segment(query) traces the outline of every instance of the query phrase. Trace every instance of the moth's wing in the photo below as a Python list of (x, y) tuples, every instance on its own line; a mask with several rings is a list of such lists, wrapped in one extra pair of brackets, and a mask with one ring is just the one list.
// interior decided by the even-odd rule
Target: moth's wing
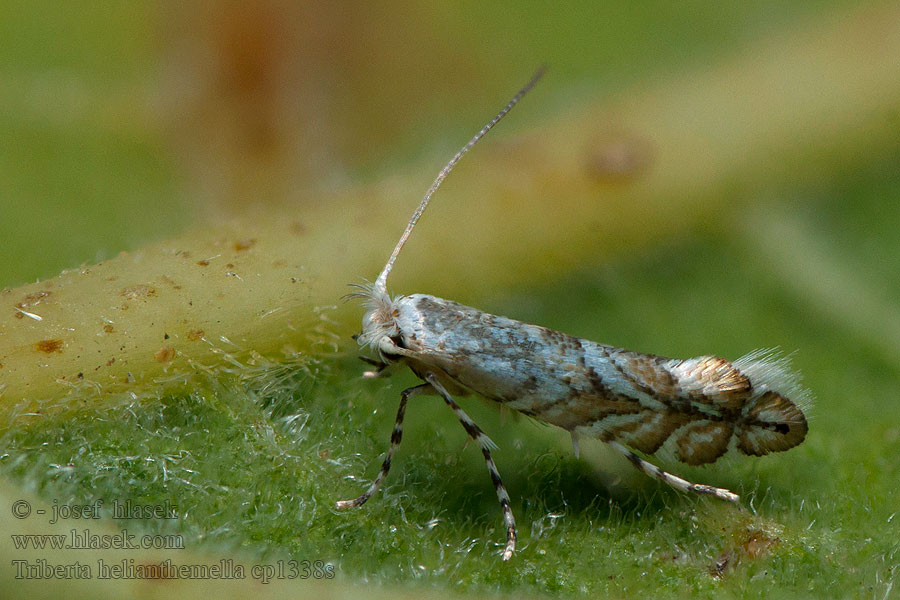
[(756, 456), (792, 448), (804, 440), (808, 427), (803, 412), (787, 395), (793, 395), (805, 403), (807, 396), (787, 367), (786, 361), (764, 353), (754, 353), (732, 363), (720, 357), (706, 356), (680, 360), (626, 352), (612, 358), (623, 377), (634, 387), (645, 410), (609, 428), (609, 435), (639, 451), (652, 454), (664, 446), (672, 451), (678, 460), (693, 465), (712, 463), (727, 452), (732, 445), (745, 454)]
[(789, 357), (778, 355), (774, 350), (757, 350), (735, 361), (735, 367), (745, 374), (752, 383), (753, 393), (742, 409), (740, 430), (736, 431), (738, 438), (738, 449), (745, 454), (759, 456), (772, 452), (787, 450), (801, 443), (808, 432), (808, 424), (804, 413), (811, 404), (811, 395), (801, 384), (799, 375), (790, 369)]
[(738, 449), (745, 454), (757, 456), (790, 449), (803, 441), (808, 431), (808, 425), (804, 415), (798, 406), (779, 393), (772, 391), (768, 391), (754, 398), (747, 410), (742, 422), (742, 426), (738, 432)]

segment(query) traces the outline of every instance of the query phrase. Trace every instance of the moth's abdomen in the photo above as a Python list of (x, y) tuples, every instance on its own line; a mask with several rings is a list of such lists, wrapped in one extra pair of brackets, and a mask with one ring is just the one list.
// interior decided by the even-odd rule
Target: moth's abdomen
[(452, 384), (497, 401), (537, 419), (579, 434), (622, 443), (650, 455), (665, 447), (680, 461), (694, 465), (712, 463), (734, 446), (743, 453), (757, 456), (788, 449), (802, 442), (807, 432), (806, 419), (794, 399), (804, 404), (806, 396), (783, 360), (761, 351), (732, 362), (712, 355), (681, 360), (622, 350), (533, 325), (493, 315), (446, 300), (419, 294), (398, 299), (398, 324), (404, 345), (422, 358), (408, 361), (413, 369), (424, 368), (436, 371)]

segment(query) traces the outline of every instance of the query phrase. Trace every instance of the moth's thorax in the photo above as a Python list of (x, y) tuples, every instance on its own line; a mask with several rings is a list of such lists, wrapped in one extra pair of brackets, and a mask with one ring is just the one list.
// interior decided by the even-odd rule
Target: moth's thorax
[(457, 303), (425, 294), (414, 294), (407, 296), (402, 296), (395, 299), (396, 321), (402, 346), (413, 351), (432, 351), (445, 348), (451, 339), (454, 350), (459, 343), (465, 345), (467, 341), (471, 344), (471, 336), (464, 335), (460, 328), (464, 330), (470, 327), (473, 315), (480, 311), (464, 306)]
[(517, 344), (522, 336), (528, 334), (521, 326), (536, 327), (503, 317), (494, 315), (448, 300), (425, 294), (412, 294), (394, 299), (395, 323), (398, 329), (400, 345), (409, 350), (436, 357), (442, 355), (451, 360), (473, 359), (480, 355), (502, 353), (502, 347)]

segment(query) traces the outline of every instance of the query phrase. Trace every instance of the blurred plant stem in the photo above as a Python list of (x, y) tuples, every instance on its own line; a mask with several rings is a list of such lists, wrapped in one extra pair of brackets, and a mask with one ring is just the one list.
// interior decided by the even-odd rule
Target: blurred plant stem
[[(729, 60), (626, 91), (617, 102), (574, 104), (514, 139), (503, 134), (503, 126), (470, 155), (448, 181), (397, 265), (390, 287), (394, 292), (428, 292), (470, 303), (495, 288), (545, 280), (607, 250), (620, 252), (689, 224), (718, 219), (727, 226), (727, 216), (756, 193), (802, 178), (826, 178), (878, 152), (897, 137), (900, 102), (900, 6), (889, 3), (879, 8), (866, 7), (747, 46)], [(349, 334), (361, 311), (354, 306), (329, 310), (347, 290), (347, 283), (375, 277), (439, 164), (420, 164), (372, 184), (314, 197), (302, 205), (274, 207), (266, 214), (248, 215), (57, 277), (0, 293), (5, 310), (0, 326), (0, 409), (14, 417), (36, 410), (39, 401), (68, 397), (86, 403), (120, 392), (144, 393), (169, 385), (183, 385), (196, 370), (226, 367), (233, 361), (278, 361), (308, 354)], [(531, 97), (516, 112), (545, 113)], [(485, 121), (507, 100), (484, 107)], [(551, 71), (542, 86), (559, 86)]]

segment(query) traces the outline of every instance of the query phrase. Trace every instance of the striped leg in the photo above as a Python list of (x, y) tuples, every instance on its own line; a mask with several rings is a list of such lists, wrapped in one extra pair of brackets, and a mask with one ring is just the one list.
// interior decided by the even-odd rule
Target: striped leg
[(414, 395), (432, 391), (430, 383), (421, 385), (406, 389), (401, 394), (401, 398), (391, 439), (389, 448), (381, 468), (376, 478), (365, 493), (354, 499), (337, 501), (336, 508), (340, 510), (364, 504), (371, 496), (377, 492), (390, 469), (393, 454), (402, 439), (402, 425), (408, 398)]
[(632, 465), (646, 474), (662, 481), (682, 492), (691, 492), (706, 495), (712, 495), (723, 500), (740, 504), (740, 499), (738, 495), (726, 489), (690, 482), (667, 472), (643, 459), (634, 452), (617, 442), (613, 441), (607, 441), (611, 446), (621, 453), (630, 461)]
[(432, 373), (427, 373), (424, 378), (443, 398), (446, 403), (452, 410), (470, 437), (480, 446), (503, 511), (505, 523), (507, 530), (507, 541), (502, 557), (504, 561), (508, 561), (515, 551), (517, 536), (515, 520), (510, 504), (510, 499), (497, 468), (492, 458), (491, 449), (497, 447), (490, 439), (460, 407)]

